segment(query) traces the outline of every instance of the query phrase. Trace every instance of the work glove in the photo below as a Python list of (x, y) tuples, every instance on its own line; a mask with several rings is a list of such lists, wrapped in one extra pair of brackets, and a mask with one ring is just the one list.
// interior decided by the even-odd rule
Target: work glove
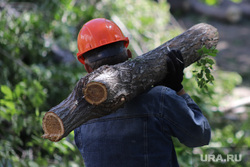
[(184, 67), (184, 63), (182, 55), (180, 51), (172, 50), (168, 53), (167, 54), (167, 72), (168, 72), (165, 80), (165, 84), (164, 85), (178, 92), (183, 89), (182, 80), (183, 82), (183, 78), (184, 72), (183, 74)]

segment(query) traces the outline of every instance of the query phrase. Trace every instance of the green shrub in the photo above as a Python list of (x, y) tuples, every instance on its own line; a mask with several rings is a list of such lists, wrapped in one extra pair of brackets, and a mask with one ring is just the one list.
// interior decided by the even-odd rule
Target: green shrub
[[(19, 1), (14, 3), (7, 1), (7, 5), (0, 13), (0, 66), (1, 70), (0, 81), (0, 166), (79, 166), (83, 166), (83, 160), (73, 141), (74, 136), (73, 131), (68, 137), (57, 143), (53, 143), (40, 137), (43, 133), (42, 126), (42, 119), (46, 111), (60, 102), (67, 97), (74, 87), (77, 81), (86, 74), (82, 65), (77, 61), (69, 63), (61, 63), (54, 60), (55, 56), (51, 48), (54, 43), (64, 49), (71, 51), (74, 55), (77, 51), (77, 45), (76, 40), (78, 32), (83, 24), (89, 20), (98, 17), (103, 17), (117, 21), (125, 26), (128, 31), (124, 33), (130, 37), (130, 48), (135, 56), (150, 50), (182, 32), (181, 28), (173, 24), (169, 24), (171, 21), (171, 17), (168, 11), (169, 5), (162, 1), (158, 3), (148, 0), (128, 1), (120, 0), (71, 1), (65, 0), (61, 0), (45, 1), (39, 0), (32, 3)], [(239, 126), (238, 122), (228, 122), (221, 119), (223, 115), (218, 109), (220, 105), (220, 101), (224, 95), (229, 94), (241, 81), (241, 77), (237, 74), (211, 69), (208, 73), (212, 73), (214, 77), (213, 84), (208, 83), (206, 90), (199, 88), (193, 71), (202, 66), (196, 64), (186, 69), (185, 73), (184, 86), (187, 91), (199, 105), (209, 119), (212, 125), (213, 134), (212, 143), (219, 143), (223, 146), (235, 145), (242, 146), (249, 146), (249, 136), (247, 133), (249, 120)], [(180, 164), (189, 164), (192, 149), (188, 149), (175, 140), (176, 148)], [(23, 4), (24, 8), (17, 8)], [(207, 79), (212, 80), (208, 76)], [(233, 140), (226, 140), (229, 138)]]

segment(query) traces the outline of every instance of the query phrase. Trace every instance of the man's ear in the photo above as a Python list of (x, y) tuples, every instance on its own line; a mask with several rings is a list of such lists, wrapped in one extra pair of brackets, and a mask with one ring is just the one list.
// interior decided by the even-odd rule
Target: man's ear
[(132, 54), (130, 50), (128, 48), (127, 51), (128, 58), (132, 58)]
[(87, 64), (85, 62), (84, 66), (87, 72), (90, 73), (93, 71), (91, 67)]

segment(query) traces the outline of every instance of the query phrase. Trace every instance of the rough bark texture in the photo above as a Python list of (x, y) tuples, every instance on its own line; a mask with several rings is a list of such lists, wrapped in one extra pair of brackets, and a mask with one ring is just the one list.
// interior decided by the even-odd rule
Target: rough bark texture
[(200, 59), (200, 55), (196, 52), (203, 46), (210, 48), (216, 46), (219, 38), (217, 29), (210, 25), (202, 23), (190, 28), (182, 34), (163, 44), (155, 49), (136, 58), (113, 66), (103, 66), (91, 73), (80, 79), (72, 92), (66, 99), (46, 113), (43, 119), (43, 128), (46, 133), (42, 136), (53, 141), (58, 141), (69, 134), (73, 130), (89, 120), (103, 116), (111, 113), (122, 107), (125, 102), (129, 101), (142, 92), (151, 87), (166, 79), (167, 69), (166, 59), (168, 51), (168, 47), (172, 49), (180, 50), (183, 55), (185, 67), (186, 67)]

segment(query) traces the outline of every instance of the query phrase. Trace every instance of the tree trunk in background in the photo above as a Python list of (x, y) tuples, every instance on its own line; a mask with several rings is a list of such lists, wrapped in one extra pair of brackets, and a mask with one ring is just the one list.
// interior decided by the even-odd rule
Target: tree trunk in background
[(194, 11), (203, 15), (232, 23), (235, 23), (241, 20), (243, 16), (250, 17), (250, 3), (246, 1), (243, 1), (239, 3), (235, 3), (230, 1), (231, 0), (221, 0), (217, 6), (210, 6), (205, 4), (198, 0), (184, 0), (180, 1), (172, 0), (167, 0), (170, 5), (171, 12), (177, 11), (177, 12), (181, 11), (185, 12), (190, 11)]
[(167, 73), (167, 67), (166, 60), (169, 46), (170, 49), (180, 50), (183, 56), (185, 67), (186, 67), (200, 59), (200, 55), (196, 52), (204, 46), (207, 48), (216, 47), (219, 38), (217, 29), (210, 25), (202, 23), (192, 27), (180, 35), (163, 44), (155, 49), (133, 59), (113, 66), (103, 66), (79, 80), (71, 94), (66, 99), (46, 113), (43, 119), (43, 129), (45, 133), (42, 137), (49, 139), (52, 141), (58, 141), (69, 134), (73, 130), (89, 120), (110, 114), (123, 106), (125, 102), (129, 101), (146, 90), (155, 85), (164, 79)]

